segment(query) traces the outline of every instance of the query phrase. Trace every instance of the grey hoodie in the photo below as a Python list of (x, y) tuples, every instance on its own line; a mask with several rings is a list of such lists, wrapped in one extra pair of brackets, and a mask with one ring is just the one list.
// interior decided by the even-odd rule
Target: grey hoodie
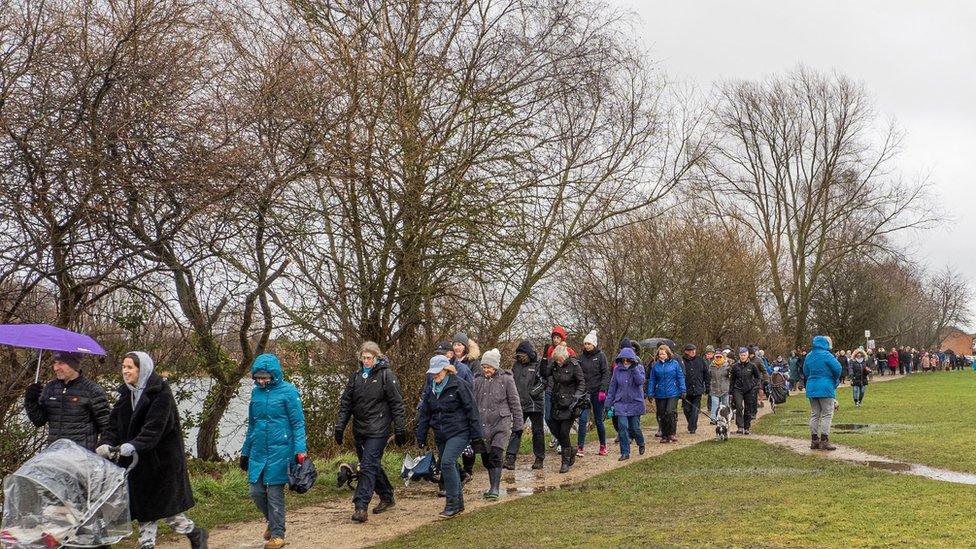
[(130, 353), (136, 355), (139, 360), (139, 376), (136, 385), (126, 384), (129, 388), (131, 392), (131, 400), (132, 408), (134, 411), (145, 387), (148, 379), (154, 370), (154, 363), (152, 359), (147, 353), (140, 351), (135, 351)]

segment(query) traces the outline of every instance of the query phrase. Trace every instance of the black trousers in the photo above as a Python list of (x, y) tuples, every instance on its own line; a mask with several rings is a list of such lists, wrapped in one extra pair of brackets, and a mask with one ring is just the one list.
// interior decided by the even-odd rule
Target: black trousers
[(552, 422), (556, 428), (556, 433), (557, 439), (560, 445), (564, 449), (573, 447), (570, 438), (571, 428), (576, 422), (576, 420), (572, 418), (568, 419), (560, 419), (552, 418)]
[(758, 406), (758, 396), (757, 391), (751, 391), (744, 393), (740, 391), (733, 391), (733, 400), (736, 413), (736, 427), (742, 429), (750, 429), (752, 420), (755, 416)]
[(375, 492), (382, 500), (391, 501), (394, 496), (393, 488), (382, 466), (382, 459), (387, 442), (387, 437), (374, 437), (363, 439), (356, 439), (355, 445), (361, 471), (357, 484), (356, 491), (353, 501), (356, 509), (367, 508)]
[(666, 437), (675, 436), (677, 428), (677, 407), (678, 397), (661, 399), (655, 398), (656, 415), (659, 426), (661, 430), (661, 436)]
[[(531, 423), (532, 435), (532, 443), (533, 453), (536, 458), (544, 459), (545, 455), (545, 433), (544, 414), (540, 412), (523, 413), (525, 419)], [(512, 455), (518, 455), (521, 444), (522, 433), (513, 431), (507, 450), (507, 454)]]
[(682, 401), (682, 409), (688, 425), (688, 431), (691, 433), (695, 433), (697, 429), (698, 419), (700, 414), (701, 408), (702, 395), (687, 395), (686, 399)]

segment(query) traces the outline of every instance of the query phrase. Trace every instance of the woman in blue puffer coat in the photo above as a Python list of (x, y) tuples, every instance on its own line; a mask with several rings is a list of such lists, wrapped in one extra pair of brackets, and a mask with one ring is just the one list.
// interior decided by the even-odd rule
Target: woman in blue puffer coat
[(810, 428), (811, 432), (811, 449), (832, 450), (837, 449), (829, 443), (829, 431), (834, 409), (834, 405), (836, 397), (836, 388), (841, 377), (842, 369), (840, 362), (830, 353), (831, 343), (830, 338), (823, 336), (815, 336), (812, 341), (812, 350), (806, 357), (803, 364), (803, 373), (806, 380), (806, 395), (809, 400), (811, 408)]
[(660, 443), (677, 442), (676, 434), (677, 428), (677, 405), (679, 397), (683, 400), (686, 396), (686, 387), (684, 374), (681, 365), (674, 359), (672, 350), (666, 345), (662, 344), (657, 348), (655, 361), (648, 375), (648, 396), (655, 398), (655, 404), (657, 420), (661, 430)]
[(278, 549), (284, 545), (285, 527), (285, 499), (284, 488), (288, 481), (288, 468), (294, 462), (302, 463), (307, 457), (305, 421), (302, 406), (297, 388), (283, 379), (283, 372), (278, 358), (272, 354), (262, 354), (255, 359), (251, 369), (255, 386), (252, 390), (249, 408), (248, 427), (240, 459), (241, 468), (247, 472), (250, 485), (250, 495), (266, 519), (268, 525), (264, 536), (267, 541), (264, 549)]

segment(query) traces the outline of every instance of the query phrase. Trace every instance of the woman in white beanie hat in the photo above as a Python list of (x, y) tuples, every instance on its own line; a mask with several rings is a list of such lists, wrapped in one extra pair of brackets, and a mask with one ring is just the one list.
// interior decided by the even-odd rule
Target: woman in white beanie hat
[(598, 348), (597, 332), (593, 330), (584, 337), (583, 351), (579, 356), (579, 360), (584, 376), (587, 394), (591, 406), (581, 412), (577, 427), (577, 444), (576, 457), (583, 457), (588, 423), (592, 409), (593, 422), (596, 427), (600, 445), (598, 454), (602, 456), (607, 455), (606, 440), (606, 433), (604, 423), (604, 405), (611, 377), (611, 370), (604, 352)]
[(496, 349), (491, 349), (481, 356), (481, 372), (475, 376), (474, 389), (474, 397), (477, 405), (487, 452), (482, 453), (482, 461), (489, 474), (490, 486), (483, 496), (489, 499), (498, 499), (504, 453), (513, 431), (523, 430), (523, 419), (521, 403), (514, 378), (511, 371), (500, 368), (501, 353)]

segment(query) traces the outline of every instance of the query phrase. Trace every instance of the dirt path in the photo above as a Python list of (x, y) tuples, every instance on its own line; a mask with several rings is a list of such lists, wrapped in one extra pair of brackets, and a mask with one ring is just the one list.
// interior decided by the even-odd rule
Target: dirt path
[[(395, 481), (397, 506), (382, 515), (371, 515), (366, 524), (353, 523), (350, 519), (353, 510), (351, 502), (352, 491), (346, 499), (295, 509), (289, 509), (287, 515), (287, 546), (294, 548), (314, 548), (327, 546), (334, 549), (364, 547), (399, 536), (436, 520), (436, 515), (443, 509), (444, 499), (437, 497), (436, 485), (426, 482), (414, 483), (405, 488)], [(551, 449), (547, 453), (544, 471), (531, 470), (532, 455), (520, 455), (515, 471), (504, 471), (502, 482), (503, 496), (497, 501), (484, 500), (480, 495), (487, 487), (487, 476), (479, 461), (474, 478), (464, 489), (466, 514), (487, 506), (500, 504), (523, 496), (568, 486), (609, 470), (714, 438), (714, 428), (710, 426), (707, 417), (702, 416), (696, 435), (688, 434), (683, 415), (679, 413), (678, 444), (660, 444), (654, 436), (655, 427), (644, 428), (647, 452), (642, 456), (638, 455), (635, 444), (632, 448), (632, 458), (618, 463), (619, 445), (608, 444), (609, 456), (597, 456), (598, 444), (595, 431), (588, 432), (585, 456), (578, 459), (568, 474), (558, 474), (559, 458)], [(263, 520), (222, 525), (211, 532), (210, 546), (216, 549), (255, 549), (263, 547), (261, 536), (265, 527)], [(183, 549), (186, 540), (173, 538), (158, 545), (160, 549)], [(769, 408), (759, 408), (759, 416), (766, 414)], [(334, 471), (322, 472), (331, 477)]]
[[(436, 485), (427, 482), (415, 483), (405, 488), (395, 481), (397, 504), (395, 508), (379, 516), (371, 514), (366, 524), (353, 523), (350, 519), (353, 510), (351, 502), (352, 493), (345, 499), (297, 509), (289, 509), (287, 515), (287, 546), (294, 548), (314, 548), (326, 546), (336, 549), (364, 547), (399, 536), (436, 520), (436, 516), (443, 508), (444, 500), (436, 495)], [(503, 496), (495, 501), (484, 500), (480, 495), (487, 487), (487, 475), (482, 467), (476, 467), (474, 479), (465, 487), (466, 514), (489, 505), (496, 505), (527, 495), (561, 488), (613, 469), (712, 439), (715, 434), (706, 417), (700, 418), (698, 432), (693, 435), (688, 433), (683, 415), (679, 413), (678, 444), (659, 444), (654, 435), (655, 427), (644, 428), (647, 452), (641, 457), (633, 447), (631, 460), (618, 463), (619, 447), (610, 443), (608, 456), (597, 456), (598, 444), (595, 431), (589, 432), (584, 458), (578, 458), (570, 473), (558, 474), (559, 458), (552, 450), (547, 453), (544, 471), (531, 470), (532, 455), (520, 455), (515, 471), (504, 471), (502, 482)], [(210, 546), (216, 549), (258, 549), (263, 547), (262, 535), (265, 525), (263, 521), (249, 521), (216, 527), (211, 533)], [(183, 549), (186, 540), (173, 538), (158, 544), (159, 549)], [(758, 418), (769, 413), (769, 406), (759, 408)], [(802, 393), (793, 393), (791, 398), (803, 398)], [(322, 471), (324, 475), (333, 476), (335, 471)], [(889, 376), (878, 381), (897, 379)]]

